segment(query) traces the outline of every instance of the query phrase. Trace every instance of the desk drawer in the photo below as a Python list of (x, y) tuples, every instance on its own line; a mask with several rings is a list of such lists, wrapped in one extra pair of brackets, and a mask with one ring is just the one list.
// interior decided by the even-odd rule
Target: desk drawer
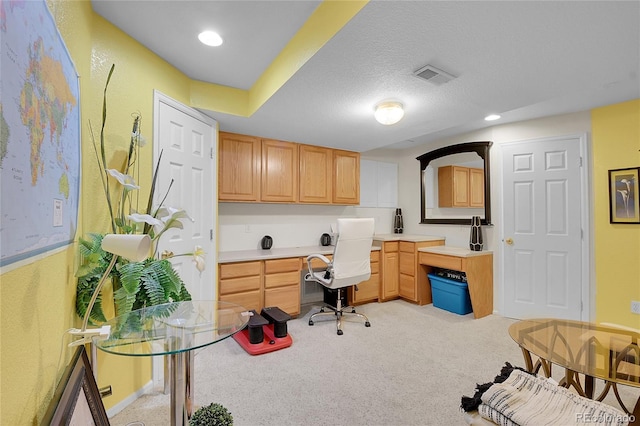
[(430, 253), (425, 253), (421, 252), (419, 256), (419, 263), (421, 264), (438, 267), (460, 271), (462, 270), (462, 258), (443, 255)]
[(265, 288), (271, 288), (284, 286), (289, 285), (299, 285), (300, 281), (300, 272), (297, 270), (292, 272), (284, 272), (282, 273), (265, 275)]
[(240, 262), (236, 263), (220, 264), (220, 279), (243, 277), (257, 275), (261, 274), (261, 261), (253, 261), (251, 262)]
[(395, 242), (385, 242), (383, 246), (384, 251), (387, 252), (397, 252), (399, 249), (399, 244), (396, 240)]
[(233, 303), (241, 306), (249, 310), (255, 310), (260, 313), (261, 307), (261, 296), (260, 291), (255, 291), (247, 292), (225, 295), (220, 296), (220, 300), (223, 301)]
[(374, 250), (376, 251), (371, 251), (370, 256), (370, 261), (373, 262), (379, 262), (380, 255), (380, 251), (378, 250)]
[(407, 275), (414, 276), (416, 267), (415, 259), (415, 255), (412, 253), (402, 252), (401, 250), (399, 260), (399, 270), (401, 274), (405, 274)]
[(401, 241), (399, 243), (399, 251), (403, 252), (414, 253), (415, 251), (415, 243), (411, 242), (407, 242)]
[(290, 258), (270, 260), (265, 260), (265, 274), (269, 274), (283, 272), (296, 271), (300, 271), (300, 258)]
[(236, 278), (220, 280), (220, 286), (219, 291), (220, 295), (224, 295), (229, 294), (249, 291), (256, 290), (260, 290), (260, 282), (261, 278), (259, 275), (257, 276)]

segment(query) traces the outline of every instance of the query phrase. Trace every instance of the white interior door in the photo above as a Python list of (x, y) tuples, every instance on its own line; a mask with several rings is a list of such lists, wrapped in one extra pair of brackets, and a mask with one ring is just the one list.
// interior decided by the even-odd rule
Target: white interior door
[(502, 144), (504, 228), (504, 314), (514, 318), (547, 317), (581, 320), (584, 296), (588, 291), (588, 272), (585, 272), (583, 235), (585, 202), (583, 164), (581, 152), (585, 143), (580, 137), (560, 138)]
[(184, 282), (194, 300), (211, 300), (215, 299), (216, 251), (214, 232), (217, 209), (217, 195), (215, 149), (217, 142), (216, 124), (214, 120), (197, 111), (179, 103), (155, 91), (154, 96), (154, 151), (155, 163), (162, 150), (162, 157), (154, 196), (156, 204), (160, 203), (173, 181), (164, 205), (185, 210), (193, 220), (183, 219), (184, 229), (170, 229), (160, 238), (158, 253), (167, 250), (177, 254), (194, 252), (194, 246), (200, 246), (206, 253), (206, 269), (201, 273), (196, 269), (192, 257), (182, 256), (171, 258), (172, 264)]

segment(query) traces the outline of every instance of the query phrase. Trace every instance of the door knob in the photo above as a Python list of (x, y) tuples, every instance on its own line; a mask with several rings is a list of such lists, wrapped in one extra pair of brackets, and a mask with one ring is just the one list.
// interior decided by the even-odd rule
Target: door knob
[(506, 240), (505, 238), (505, 243), (509, 245), (513, 245), (514, 242), (512, 238), (507, 238)]

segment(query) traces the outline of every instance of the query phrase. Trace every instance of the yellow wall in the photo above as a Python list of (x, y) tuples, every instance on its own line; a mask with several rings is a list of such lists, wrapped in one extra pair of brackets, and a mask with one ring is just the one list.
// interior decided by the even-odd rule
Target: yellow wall
[[(82, 129), (82, 178), (79, 235), (89, 232), (107, 232), (108, 226), (105, 204), (87, 124), (90, 119), (95, 129), (100, 123), (103, 89), (110, 66), (117, 65), (109, 87), (108, 104), (107, 140), (118, 150), (128, 146), (132, 123), (131, 112), (138, 111), (143, 115), (142, 132), (149, 142), (140, 157), (141, 186), (148, 191), (151, 178), (152, 150), (153, 89), (157, 89), (170, 97), (189, 104), (191, 80), (94, 13), (89, 1), (51, 0), (49, 5), (59, 30), (67, 45), (80, 76)], [(44, 414), (60, 377), (74, 350), (65, 346), (71, 340), (64, 332), (79, 323), (74, 310), (76, 247), (72, 246), (63, 251), (1, 275), (0, 312), (0, 425), (37, 424)], [(100, 352), (98, 367), (100, 387), (111, 383), (115, 395), (103, 399), (108, 409), (137, 390), (150, 380), (150, 360), (104, 354)]]
[(612, 322), (640, 329), (640, 315), (630, 313), (631, 300), (640, 301), (640, 224), (609, 224), (609, 207), (608, 170), (630, 167), (640, 167), (640, 100), (631, 101), (595, 109), (592, 112), (593, 172), (595, 238), (596, 304), (596, 321), (601, 322)]

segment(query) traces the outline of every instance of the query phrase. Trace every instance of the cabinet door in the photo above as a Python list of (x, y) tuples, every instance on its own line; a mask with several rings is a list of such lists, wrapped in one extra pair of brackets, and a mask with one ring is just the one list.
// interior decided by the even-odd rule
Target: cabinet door
[(469, 190), (468, 186), (469, 178), (469, 169), (464, 167), (453, 167), (454, 179), (454, 207), (465, 207), (469, 206)]
[(259, 201), (260, 163), (261, 146), (258, 138), (242, 135), (220, 132), (218, 153), (219, 157), (218, 184), (218, 200), (223, 201)]
[(484, 170), (476, 168), (469, 168), (469, 185), (470, 207), (477, 207), (481, 208), (484, 207)]
[(469, 169), (465, 167), (455, 166), (438, 167), (438, 191), (439, 207), (469, 207)]
[(293, 202), (297, 201), (298, 175), (298, 153), (297, 144), (294, 143), (263, 139), (262, 145), (261, 200), (269, 202)]
[(332, 149), (306, 145), (299, 145), (300, 174), (299, 183), (299, 202), (304, 203), (327, 204), (332, 202), (331, 192), (332, 186)]
[(415, 276), (416, 262), (416, 257), (414, 252), (402, 252), (401, 250), (399, 258), (399, 273), (411, 276)]
[(381, 297), (382, 301), (398, 297), (399, 291), (398, 281), (399, 279), (399, 254), (398, 250), (399, 244), (398, 242), (383, 242), (383, 248), (381, 256), (381, 262), (382, 272), (381, 277), (382, 281), (381, 286)]
[(399, 277), (399, 293), (400, 297), (404, 298), (411, 301), (417, 301), (416, 294), (416, 279), (412, 276), (406, 275), (401, 273)]
[(369, 280), (362, 282), (357, 285), (358, 290), (356, 292), (355, 288), (350, 288), (351, 300), (350, 304), (360, 304), (366, 302), (373, 301), (377, 299), (379, 294), (379, 273), (373, 273), (373, 263), (372, 265), (372, 273)]
[(385, 253), (383, 261), (384, 261), (384, 282), (383, 286), (384, 292), (384, 299), (393, 298), (397, 296), (399, 291), (398, 285), (399, 273), (398, 269), (399, 261), (399, 257), (397, 252), (393, 252), (391, 253)]
[(415, 277), (416, 273), (416, 249), (414, 243), (401, 241), (399, 247), (399, 296), (412, 301), (417, 301), (416, 296), (417, 296), (416, 285), (417, 285)]
[(360, 153), (337, 150), (333, 150), (333, 189), (332, 193), (333, 203), (338, 204), (359, 204), (360, 194), (359, 184), (360, 170)]

